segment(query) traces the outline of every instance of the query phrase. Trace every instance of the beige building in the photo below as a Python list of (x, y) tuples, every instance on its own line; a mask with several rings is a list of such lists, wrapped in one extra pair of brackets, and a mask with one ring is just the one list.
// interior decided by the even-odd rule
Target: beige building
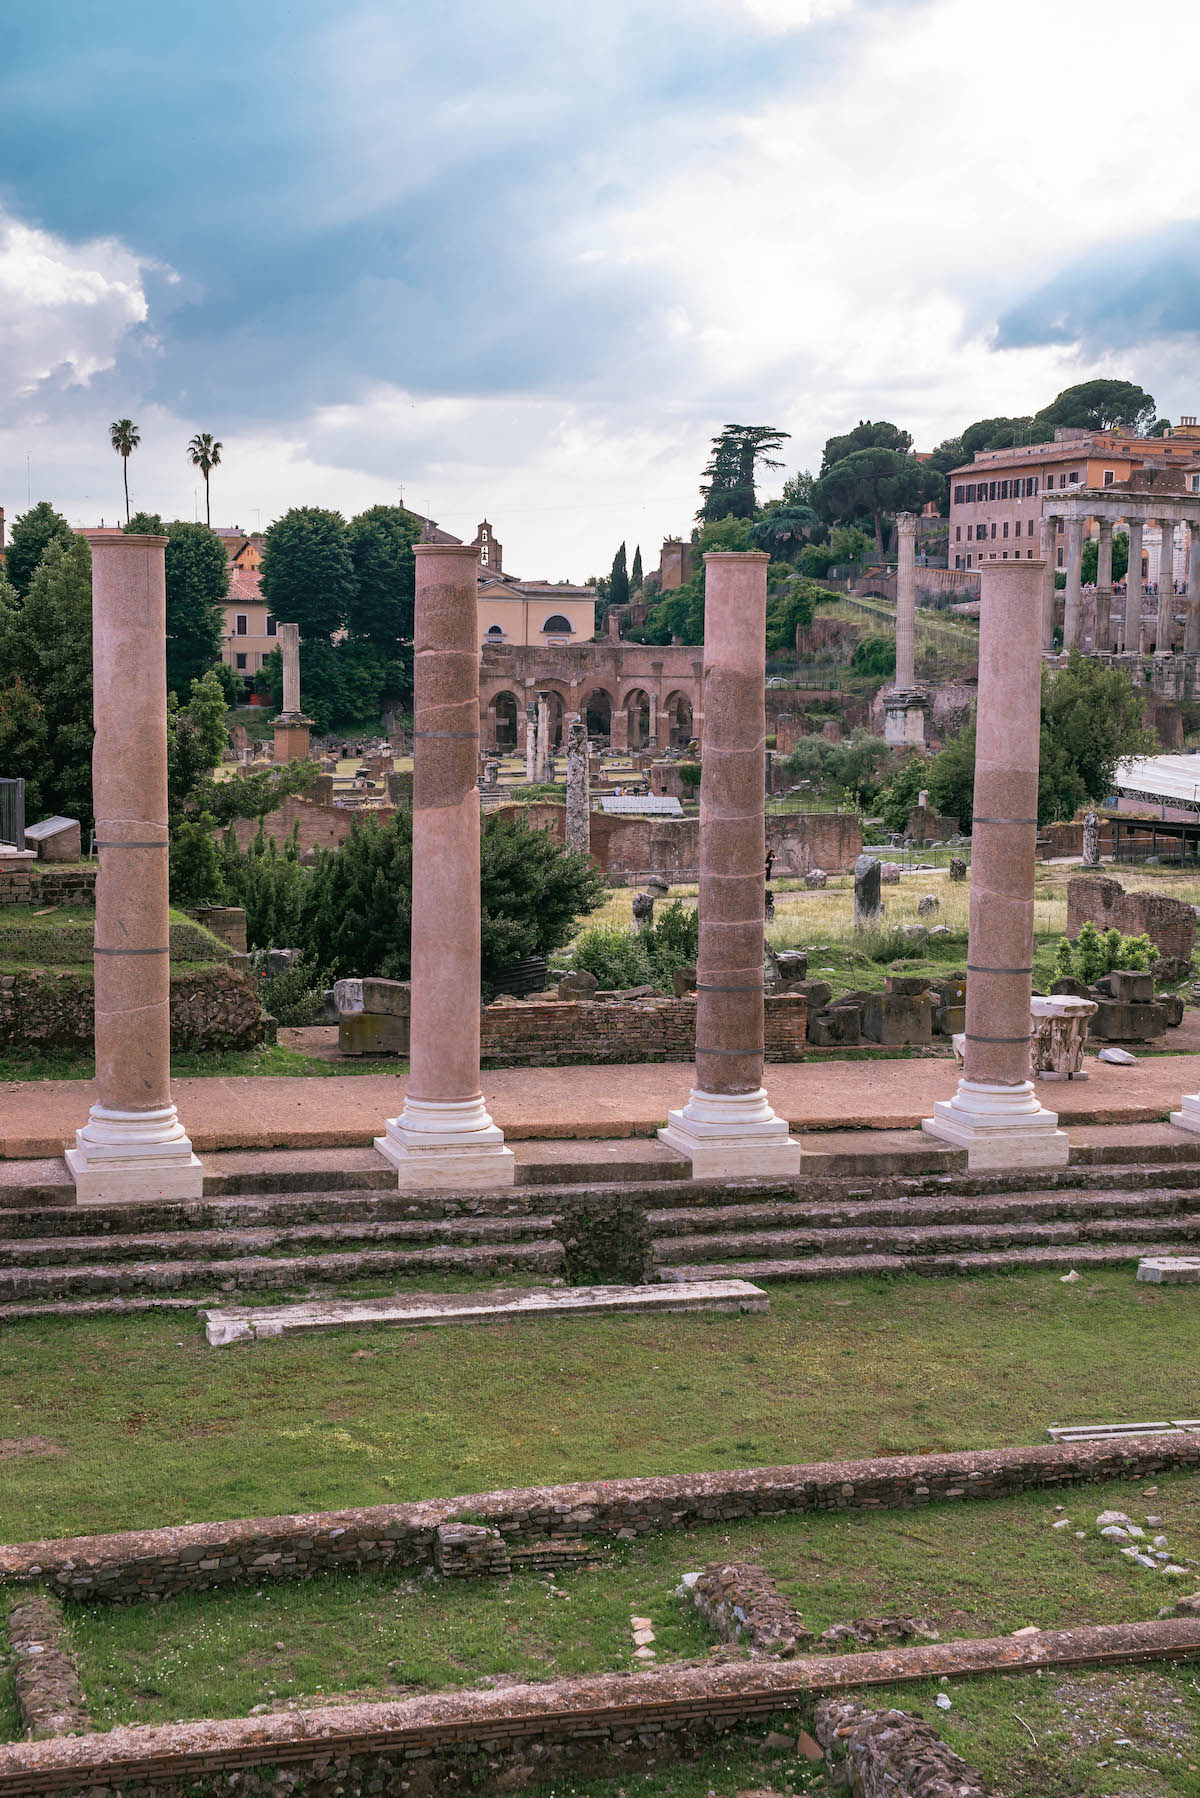
[(261, 597), (259, 573), (231, 568), (229, 595), (224, 604), (225, 626), (221, 660), (249, 683), (260, 670), (266, 658), (277, 645), (277, 622)]

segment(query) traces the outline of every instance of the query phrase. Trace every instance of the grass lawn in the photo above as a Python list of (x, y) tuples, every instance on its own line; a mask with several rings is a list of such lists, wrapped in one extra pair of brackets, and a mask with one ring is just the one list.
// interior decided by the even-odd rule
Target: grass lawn
[[(406, 1074), (409, 1064), (394, 1057), (378, 1058), (358, 1057), (332, 1061), (274, 1044), (265, 1044), (257, 1048), (243, 1051), (179, 1052), (171, 1056), (172, 1077), (224, 1077), (270, 1075), (308, 1076), (317, 1078), (375, 1073)], [(92, 1079), (94, 1072), (94, 1058), (67, 1051), (8, 1051), (0, 1052), (0, 1081)]]

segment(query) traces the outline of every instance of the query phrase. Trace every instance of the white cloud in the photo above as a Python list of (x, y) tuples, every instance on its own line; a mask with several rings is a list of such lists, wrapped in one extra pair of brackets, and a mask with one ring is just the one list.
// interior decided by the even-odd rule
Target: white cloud
[(0, 394), (7, 402), (29, 397), (52, 378), (65, 385), (87, 385), (98, 372), (112, 367), (128, 332), (146, 321), (148, 311), (142, 276), (144, 263), (114, 239), (98, 239), (75, 246), (0, 211)]

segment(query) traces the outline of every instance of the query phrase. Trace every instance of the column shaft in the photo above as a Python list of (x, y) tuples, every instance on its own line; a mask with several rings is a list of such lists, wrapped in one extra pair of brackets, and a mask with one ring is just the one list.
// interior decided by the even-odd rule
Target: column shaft
[(480, 1088), (480, 805), (477, 783), (479, 734), (476, 551), (471, 545), (415, 545), (414, 736), (410, 1076), (403, 1110), (375, 1145), (398, 1168), (400, 1185), (509, 1184), (513, 1179), (512, 1157), (485, 1109)]
[(567, 781), (565, 830), (567, 847), (585, 854), (590, 853), (590, 786), (589, 747), (585, 724), (576, 713), (567, 724)]
[(1053, 655), (1055, 647), (1054, 640), (1054, 629), (1056, 598), (1055, 577), (1056, 555), (1056, 518), (1043, 515), (1039, 535), (1039, 553), (1043, 561), (1042, 628), (1042, 652), (1047, 655)]
[(1129, 522), (1129, 564), (1128, 569), (1125, 619), (1124, 648), (1127, 653), (1141, 653), (1141, 617), (1143, 592), (1141, 570), (1143, 523), (1139, 520)]
[(283, 679), (282, 712), (286, 715), (300, 713), (299, 626), (293, 622), (281, 622), (278, 627), (281, 650)]
[(1082, 517), (1072, 517), (1067, 524), (1067, 559), (1063, 649), (1067, 651), (1080, 645), (1081, 605), (1082, 601), (1081, 566), (1085, 521)]
[(1113, 528), (1112, 519), (1100, 518), (1097, 565), (1096, 622), (1093, 646), (1095, 654), (1109, 654), (1112, 648), (1112, 548)]
[(1155, 649), (1158, 655), (1170, 654), (1174, 608), (1173, 555), (1174, 523), (1166, 518), (1160, 520), (1160, 547)]
[(537, 741), (537, 708), (535, 703), (529, 702), (525, 709), (525, 776), (527, 784), (533, 784), (536, 778), (538, 750)]
[(1200, 653), (1200, 520), (1191, 522), (1189, 529), (1188, 561), (1187, 568), (1187, 616), (1185, 650), (1189, 653)]
[(88, 534), (93, 562), (93, 668), (94, 700), (93, 795), (99, 867), (94, 940), (94, 1023), (97, 1099), (68, 1159), (81, 1202), (200, 1196), (203, 1175), (170, 1098), (169, 886), (165, 642), (165, 536)]
[(917, 521), (916, 515), (904, 511), (897, 516), (898, 548), (896, 632), (896, 688), (903, 691), (911, 689), (915, 683), (915, 607), (916, 603), (915, 552)]

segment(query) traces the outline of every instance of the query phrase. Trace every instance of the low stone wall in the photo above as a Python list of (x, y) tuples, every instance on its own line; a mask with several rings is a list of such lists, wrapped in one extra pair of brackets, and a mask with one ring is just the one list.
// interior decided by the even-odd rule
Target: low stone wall
[(88, 1733), (93, 1728), (74, 1659), (65, 1645), (63, 1613), (57, 1599), (48, 1593), (36, 1593), (15, 1605), (9, 1615), (8, 1632), (12, 1655), (12, 1677), (26, 1738), (34, 1740)]
[[(0, 976), (0, 1046), (11, 1049), (91, 1049), (94, 1038), (94, 984), (91, 974), (57, 974), (33, 968)], [(222, 962), (172, 975), (170, 983), (171, 1045), (173, 1050), (243, 1049), (263, 1042), (267, 1025), (259, 997), (250, 977)]]
[(457, 1690), (403, 1701), (315, 1708), (217, 1721), (119, 1728), (82, 1737), (0, 1746), (0, 1798), (31, 1798), (34, 1793), (83, 1792), (98, 1798), (226, 1798), (232, 1788), (250, 1798), (278, 1798), (280, 1791), (330, 1798), (441, 1798), (450, 1789), (500, 1794), (537, 1780), (648, 1769), (663, 1754), (687, 1752), (725, 1730), (806, 1708), (816, 1695), (941, 1676), (1192, 1659), (1200, 1655), (1200, 1619), (1176, 1618), (1157, 1622), (1040, 1632), (1036, 1636), (951, 1642), (857, 1655), (683, 1666), (629, 1674), (593, 1675), (481, 1690)]
[[(699, 821), (696, 815), (681, 818), (620, 816), (593, 811), (590, 821), (590, 848), (597, 865), (618, 885), (657, 872), (672, 882), (696, 881), (699, 867)], [(861, 820), (847, 812), (775, 813), (766, 819), (766, 841), (775, 858), (774, 877), (798, 877), (816, 867), (828, 872), (849, 872), (862, 849)], [(550, 830), (560, 841), (565, 840), (565, 806), (542, 801), (529, 806), (501, 805), (490, 815), (505, 818), (525, 815), (532, 826)]]
[(459, 1520), (498, 1529), (510, 1544), (610, 1536), (627, 1538), (744, 1518), (815, 1511), (912, 1508), (935, 1502), (1004, 1497), (1023, 1491), (1200, 1468), (1200, 1436), (1174, 1432), (1118, 1442), (1052, 1443), (997, 1450), (815, 1464), (513, 1490), (335, 1512), (222, 1522), (0, 1546), (0, 1585), (42, 1584), (77, 1600), (128, 1601), (249, 1581), (293, 1578), (352, 1568), (432, 1563), (438, 1525)]
[[(493, 1003), (481, 1012), (481, 1055), (485, 1067), (580, 1065), (609, 1062), (691, 1062), (695, 1056), (696, 998), (661, 998), (634, 1000), (592, 1001), (535, 1000)], [(792, 1062), (804, 1059), (808, 1004), (801, 995), (768, 995), (765, 1000), (765, 1059), (770, 1062)]]
[(1114, 927), (1129, 936), (1148, 935), (1164, 956), (1190, 960), (1195, 946), (1197, 920), (1192, 905), (1153, 891), (1126, 892), (1117, 879), (1081, 876), (1068, 881), (1067, 935), (1076, 938), (1083, 923), (1090, 920), (1101, 933)]
[(34, 907), (55, 904), (94, 905), (98, 869), (96, 864), (58, 866), (36, 863), (10, 864), (0, 860), (0, 904), (28, 904)]
[(713, 1633), (726, 1642), (744, 1642), (756, 1653), (785, 1657), (794, 1655), (800, 1647), (813, 1639), (813, 1633), (805, 1628), (798, 1612), (777, 1590), (774, 1580), (762, 1567), (747, 1563), (712, 1563), (693, 1578), (686, 1575), (685, 1586), (691, 1581), (691, 1599)]
[(981, 1776), (942, 1741), (937, 1731), (918, 1715), (897, 1710), (871, 1711), (847, 1699), (829, 1698), (816, 1706), (815, 1736), (830, 1761), (843, 1769), (852, 1798), (1000, 1798), (994, 1788), (985, 1784)]
[[(89, 966), (93, 957), (94, 925), (91, 921), (61, 921), (51, 917), (43, 919), (32, 913), (28, 919), (15, 924), (7, 923), (0, 933), (0, 955), (6, 963), (34, 963), (41, 967)], [(231, 961), (235, 950), (201, 922), (171, 920), (168, 937), (171, 962), (217, 963)]]

